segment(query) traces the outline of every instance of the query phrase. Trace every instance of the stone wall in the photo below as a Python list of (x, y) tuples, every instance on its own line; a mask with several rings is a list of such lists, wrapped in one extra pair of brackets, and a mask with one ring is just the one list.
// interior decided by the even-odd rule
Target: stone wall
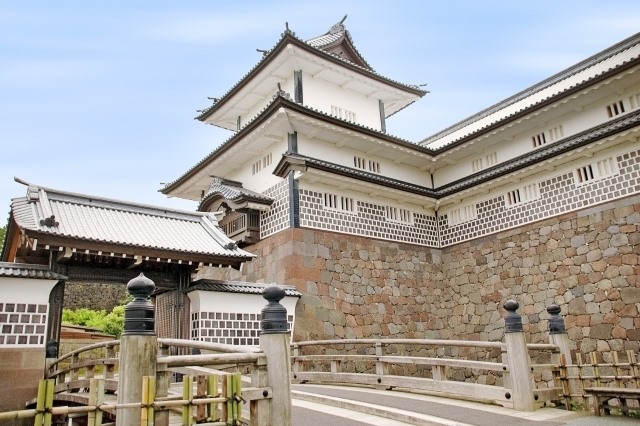
[(640, 350), (640, 264), (640, 197), (635, 196), (462, 243), (442, 250), (308, 229), (287, 229), (248, 248), (258, 257), (244, 266), (242, 272), (212, 269), (200, 274), (205, 277), (294, 284), (304, 294), (297, 306), (294, 340), (379, 337), (502, 340), (504, 333), (504, 302), (509, 299), (518, 300), (529, 343), (547, 342), (547, 305), (560, 305), (573, 346), (583, 352), (630, 349)]
[[(44, 379), (45, 355), (45, 351), (43, 347), (33, 348), (4, 348), (0, 349), (0, 389), (2, 389), (2, 396), (0, 396), (0, 412), (4, 412), (18, 410), (23, 410), (27, 401), (37, 396), (39, 380)], [(3, 425), (34, 425), (33, 417), (32, 419), (10, 420), (1, 423)]]
[(98, 310), (105, 310), (109, 313), (116, 306), (121, 305), (128, 295), (126, 287), (126, 284), (116, 283), (107, 283), (67, 282), (65, 285), (64, 308), (72, 309), (87, 308)]

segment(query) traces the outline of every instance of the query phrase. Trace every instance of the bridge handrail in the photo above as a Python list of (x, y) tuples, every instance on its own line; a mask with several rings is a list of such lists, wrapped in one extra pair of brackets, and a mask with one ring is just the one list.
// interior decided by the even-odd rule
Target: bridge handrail
[[(79, 356), (84, 353), (98, 349), (112, 349), (120, 345), (120, 340), (112, 340), (88, 345), (70, 352), (54, 360), (48, 361), (45, 376), (49, 378), (59, 378), (64, 377), (68, 381), (67, 374), (83, 369), (91, 368), (102, 365), (112, 367), (118, 365), (119, 361), (118, 357), (109, 356), (102, 358), (84, 359), (80, 361)], [(202, 342), (184, 339), (160, 338), (156, 341), (159, 348), (165, 347), (194, 348), (232, 355), (226, 358), (226, 364), (252, 363), (264, 356), (257, 347), (237, 346), (216, 343)], [(185, 366), (184, 362), (206, 362), (211, 365), (223, 363), (209, 362), (207, 357), (201, 358), (191, 358), (187, 355), (179, 355), (183, 363), (178, 365)], [(174, 362), (173, 358), (158, 356), (158, 362), (167, 365), (167, 362)], [(71, 365), (60, 369), (60, 363), (66, 360), (71, 360)], [(242, 357), (250, 354), (260, 354), (256, 357)], [(183, 361), (188, 359), (191, 361)]]
[(351, 344), (356, 345), (374, 345), (378, 344), (385, 346), (396, 344), (424, 345), (431, 346), (439, 346), (476, 347), (506, 350), (506, 344), (501, 342), (478, 341), (472, 340), (454, 340), (432, 339), (336, 339), (332, 340), (305, 341), (297, 342), (293, 342), (292, 345), (295, 348), (306, 346), (329, 345), (347, 345)]
[(67, 353), (67, 354), (63, 355), (56, 359), (51, 365), (54, 365), (62, 361), (75, 355), (95, 349), (113, 347), (120, 345), (120, 340), (112, 340), (110, 341), (106, 341), (88, 345)]
[(266, 354), (261, 353), (237, 353), (190, 355), (179, 355), (158, 357), (157, 361), (158, 371), (173, 367), (195, 366), (216, 365), (241, 364), (254, 364), (261, 360), (266, 360)]
[[(430, 391), (442, 391), (462, 397), (477, 398), (481, 396), (504, 406), (514, 406), (510, 396), (512, 381), (509, 377), (515, 373), (514, 366), (507, 363), (508, 345), (504, 342), (468, 340), (414, 339), (334, 339), (328, 340), (293, 342), (291, 346), (293, 350), (292, 360), (294, 379), (299, 382), (343, 383), (361, 385), (370, 385), (387, 388), (400, 387)], [(442, 356), (410, 356), (399, 353), (385, 354), (385, 349), (393, 345), (428, 347), (432, 350), (447, 347), (489, 349), (500, 351), (491, 356), (492, 360), (476, 360)], [(504, 378), (504, 385), (473, 383), (450, 379), (449, 369), (477, 370), (502, 374)], [(431, 367), (431, 378), (389, 374), (390, 366), (402, 364), (422, 365)], [(556, 399), (560, 388), (532, 388), (536, 400), (543, 401)], [(560, 347), (555, 344), (526, 344), (526, 351), (548, 351), (555, 354), (560, 352)], [(356, 371), (343, 371), (344, 362), (371, 362), (370, 369), (359, 371), (356, 363)], [(528, 361), (532, 372), (552, 371), (558, 367), (554, 364), (532, 364)], [(318, 347), (338, 353), (303, 354), (305, 348)], [(367, 354), (355, 354), (356, 349), (365, 346)], [(316, 369), (319, 364), (330, 365), (330, 370)], [(370, 352), (374, 348), (375, 354)]]
[(205, 342), (185, 339), (163, 338), (159, 338), (158, 343), (159, 347), (165, 346), (169, 346), (183, 348), (187, 348), (209, 350), (222, 353), (256, 353), (261, 351), (257, 348), (248, 346), (232, 345), (219, 343)]
[(383, 355), (385, 356), (372, 355), (351, 355), (338, 354), (334, 355), (295, 355), (290, 358), (294, 361), (306, 362), (315, 361), (337, 361), (346, 362), (355, 360), (360, 361), (379, 361), (388, 364), (406, 364), (425, 365), (477, 369), (493, 371), (505, 371), (506, 364), (493, 362), (457, 359), (436, 358), (409, 356)]
[(89, 367), (103, 366), (116, 366), (119, 362), (119, 358), (98, 358), (92, 359), (83, 360), (79, 362), (69, 365), (68, 367), (56, 369), (52, 371), (52, 366), (50, 366), (46, 374), (46, 378), (54, 378), (65, 375), (70, 372)]
[(554, 353), (558, 353), (560, 352), (560, 348), (559, 346), (555, 344), (530, 343), (526, 345), (528, 350), (534, 350), (549, 351)]

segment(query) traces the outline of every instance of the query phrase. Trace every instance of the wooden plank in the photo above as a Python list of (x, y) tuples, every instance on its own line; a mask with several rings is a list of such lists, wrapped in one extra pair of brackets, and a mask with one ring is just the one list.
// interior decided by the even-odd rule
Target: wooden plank
[[(390, 364), (409, 364), (439, 366), (478, 369), (494, 371), (504, 371), (509, 368), (502, 363), (446, 358), (431, 358), (403, 356), (396, 356), (356, 355), (305, 355), (292, 357), (293, 362), (328, 362), (336, 361), (343, 362), (356, 361), (360, 362), (364, 361), (379, 362)], [(303, 368), (299, 364), (298, 369)]]
[[(610, 414), (610, 408), (620, 409), (624, 414), (628, 414), (630, 410), (640, 410), (640, 406), (630, 406), (626, 403), (627, 399), (635, 400), (640, 402), (640, 389), (628, 388), (588, 387), (590, 388), (584, 388), (584, 392), (593, 396), (593, 406), (594, 412), (597, 416), (601, 416), (603, 414)], [(620, 405), (618, 406), (609, 404), (608, 401), (615, 398), (619, 399)]]
[[(250, 399), (250, 426), (264, 426), (269, 424), (270, 418), (270, 402), (266, 399), (255, 399), (251, 398), (251, 389), (245, 389), (245, 398)], [(257, 389), (268, 385), (268, 378), (266, 360), (260, 360), (251, 373), (251, 384)], [(270, 398), (272, 394), (271, 389), (267, 390), (266, 389), (260, 393), (265, 398)]]
[(385, 376), (381, 377), (372, 374), (352, 373), (340, 373), (336, 374), (325, 372), (297, 372), (296, 381), (307, 382), (338, 383), (350, 385), (369, 385), (376, 386), (380, 385), (389, 388), (394, 387), (436, 392), (453, 395), (457, 397), (467, 397), (468, 399), (495, 402), (505, 406), (511, 405), (511, 400), (505, 395), (510, 391), (503, 387), (455, 381), (441, 381), (425, 378), (398, 376)]
[[(492, 349), (497, 349), (506, 350), (506, 345), (501, 342), (471, 341), (467, 340), (448, 340), (426, 339), (340, 339), (338, 340), (323, 340), (299, 342), (293, 343), (293, 348), (301, 348), (305, 346), (316, 346), (320, 345), (324, 346), (335, 345), (368, 345), (374, 347), (378, 342), (385, 346), (398, 344), (407, 345), (432, 346), (439, 347), (457, 346), (458, 347), (476, 347)], [(554, 345), (545, 345), (544, 346), (556, 347)]]

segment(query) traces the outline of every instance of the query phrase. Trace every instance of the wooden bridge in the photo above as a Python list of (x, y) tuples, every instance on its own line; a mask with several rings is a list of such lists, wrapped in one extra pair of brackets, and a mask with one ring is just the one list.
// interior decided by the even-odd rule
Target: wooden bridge
[[(38, 394), (26, 410), (0, 414), (0, 420), (34, 417), (37, 425), (62, 424), (79, 419), (75, 424), (158, 425), (189, 424), (271, 426), (292, 424), (292, 383), (296, 384), (295, 394), (304, 399), (304, 384), (336, 384), (365, 386), (371, 389), (399, 389), (423, 392), (502, 406), (517, 412), (532, 412), (547, 404), (564, 404), (569, 409), (575, 401), (588, 403), (587, 386), (618, 388), (626, 387), (640, 388), (639, 370), (634, 351), (627, 351), (625, 361), (614, 354), (608, 363), (592, 359), (572, 365), (567, 334), (557, 307), (550, 307), (550, 344), (527, 344), (515, 301), (506, 302), (505, 342), (415, 339), (354, 339), (295, 342), (291, 345), (286, 323), (286, 310), (278, 303), (284, 296), (282, 289), (273, 287), (264, 294), (269, 303), (262, 312), (262, 331), (259, 347), (245, 347), (176, 339), (158, 339), (153, 332), (153, 311), (149, 312), (145, 294), (141, 291), (128, 307), (133, 306), (125, 316), (125, 332), (120, 340), (90, 345), (55, 359), (47, 359), (46, 380), (42, 381)], [(407, 424), (426, 424), (417, 418)]]

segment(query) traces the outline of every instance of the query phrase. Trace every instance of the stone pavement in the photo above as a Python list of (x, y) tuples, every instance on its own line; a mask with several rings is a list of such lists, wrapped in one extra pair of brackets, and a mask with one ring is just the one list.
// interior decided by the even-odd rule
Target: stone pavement
[(533, 412), (520, 412), (489, 404), (457, 400), (418, 393), (404, 392), (400, 390), (388, 391), (362, 387), (353, 387), (305, 384), (292, 386), (294, 426), (358, 426), (375, 425), (394, 426), (407, 425), (488, 426), (640, 426), (640, 419), (617, 416), (596, 417), (588, 413), (577, 413), (549, 407), (539, 409)]

